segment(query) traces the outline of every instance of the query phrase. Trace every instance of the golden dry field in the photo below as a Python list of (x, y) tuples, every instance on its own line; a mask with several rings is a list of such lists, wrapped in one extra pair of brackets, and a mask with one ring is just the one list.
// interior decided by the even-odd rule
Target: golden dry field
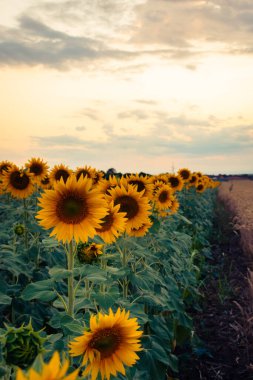
[(244, 252), (248, 254), (253, 255), (253, 181), (249, 180), (230, 180), (230, 181), (222, 183), (220, 187), (219, 186), (218, 196), (221, 201), (223, 201), (233, 215), (233, 226), (234, 230), (239, 231), (241, 238), (241, 244)]

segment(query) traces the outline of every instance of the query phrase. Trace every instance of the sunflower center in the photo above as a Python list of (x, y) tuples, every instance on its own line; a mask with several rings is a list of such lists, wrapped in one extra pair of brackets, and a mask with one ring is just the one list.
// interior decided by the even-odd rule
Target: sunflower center
[(50, 183), (50, 180), (48, 176), (45, 176), (47, 177), (43, 177), (45, 178), (41, 180), (41, 183), (44, 185), (46, 185)]
[(139, 206), (136, 200), (133, 198), (127, 195), (122, 195), (124, 196), (119, 196), (119, 197), (115, 199), (115, 205), (120, 204), (120, 212), (125, 212), (128, 219), (132, 219), (133, 218), (137, 215), (139, 210)]
[(64, 181), (66, 184), (67, 179), (69, 176), (69, 172), (63, 169), (59, 169), (55, 174), (55, 180), (58, 181), (59, 181), (62, 177)]
[(62, 221), (67, 224), (77, 224), (81, 222), (85, 217), (87, 214), (87, 208), (85, 200), (81, 197), (77, 195), (73, 194), (71, 194), (64, 198), (60, 199), (57, 205), (56, 211), (58, 218)]
[(179, 179), (176, 177), (170, 177), (169, 180), (170, 183), (173, 188), (177, 187), (179, 184)]
[(182, 170), (180, 173), (182, 178), (185, 180), (189, 178), (190, 174), (190, 172), (186, 170)]
[(138, 180), (133, 180), (129, 181), (129, 184), (133, 185), (137, 185), (137, 191), (140, 192), (144, 190), (145, 188), (145, 186), (143, 182)]
[(10, 183), (14, 188), (19, 190), (23, 190), (27, 188), (30, 182), (29, 178), (25, 173), (21, 173), (18, 171), (14, 171), (10, 176)]
[(90, 347), (99, 351), (101, 355), (101, 359), (103, 359), (111, 356), (118, 348), (121, 342), (121, 337), (118, 329), (108, 328), (106, 328), (102, 330), (95, 333), (92, 339), (89, 344)]
[(161, 203), (165, 203), (169, 198), (169, 196), (168, 192), (164, 190), (165, 191), (163, 191), (160, 193), (158, 198)]
[(101, 228), (97, 229), (96, 230), (96, 231), (101, 232), (105, 232), (111, 229), (112, 226), (114, 221), (113, 215), (114, 214), (110, 213), (109, 214), (102, 218), (102, 223)]
[(197, 187), (197, 190), (202, 190), (204, 186), (201, 184), (200, 183)]
[(38, 176), (39, 175), (43, 172), (43, 166), (38, 163), (33, 163), (30, 167), (30, 172), (33, 173)]

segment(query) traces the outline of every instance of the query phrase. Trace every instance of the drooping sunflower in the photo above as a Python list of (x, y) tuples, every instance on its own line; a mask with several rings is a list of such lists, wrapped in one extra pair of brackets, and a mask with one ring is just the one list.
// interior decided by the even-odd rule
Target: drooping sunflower
[(168, 185), (163, 184), (163, 185), (159, 187), (159, 188), (156, 192), (153, 199), (154, 199), (155, 206), (157, 210), (162, 210), (166, 209), (170, 207), (172, 202), (171, 200), (172, 194), (173, 193), (171, 187)]
[(93, 242), (94, 243), (87, 244), (83, 243), (79, 243), (77, 247), (77, 256), (80, 262), (82, 263), (86, 263), (90, 264), (95, 261), (96, 261), (99, 256), (103, 254), (103, 244), (97, 244)]
[(123, 185), (129, 184), (135, 186), (136, 186), (138, 192), (142, 192), (144, 189), (144, 191), (143, 195), (149, 198), (152, 196), (152, 184), (147, 176), (143, 176), (138, 174), (132, 174), (124, 178), (123, 176), (119, 183)]
[(34, 369), (30, 369), (29, 371), (25, 373), (19, 368), (17, 372), (16, 380), (73, 380), (77, 379), (78, 375), (79, 369), (75, 370), (75, 371), (68, 375), (66, 374), (69, 367), (69, 363), (66, 359), (61, 366), (60, 355), (56, 350), (48, 363), (44, 363), (40, 372), (35, 371)]
[(5, 161), (1, 161), (0, 164), (0, 179), (1, 177), (4, 173), (12, 168), (14, 164), (11, 162), (7, 160), (3, 160)]
[(55, 165), (52, 169), (50, 173), (50, 181), (53, 183), (62, 179), (66, 183), (67, 180), (70, 175), (71, 175), (72, 171), (72, 170), (68, 168), (68, 166), (61, 164), (59, 165)]
[(172, 174), (168, 176), (168, 183), (169, 183), (171, 187), (174, 192), (177, 191), (181, 191), (183, 187), (184, 183), (180, 176), (179, 176)]
[(99, 228), (101, 221), (107, 213), (107, 204), (102, 194), (98, 193), (96, 190), (92, 189), (92, 180), (90, 179), (81, 177), (78, 182), (75, 175), (71, 175), (65, 183), (63, 179), (55, 183), (54, 189), (45, 191), (39, 199), (38, 205), (42, 208), (35, 217), (40, 219), (39, 224), (46, 229), (53, 229), (50, 236), (56, 235), (56, 239), (69, 242), (74, 238), (76, 242), (80, 241), (85, 242), (96, 234), (96, 228)]
[(149, 201), (147, 197), (143, 196), (143, 192), (138, 192), (134, 186), (128, 185), (126, 189), (124, 186), (118, 186), (109, 190), (110, 196), (106, 196), (109, 202), (112, 199), (115, 205), (120, 205), (119, 211), (126, 213), (127, 222), (126, 223), (126, 233), (133, 228), (140, 228), (147, 219), (151, 213), (150, 211), (151, 207)]
[(120, 204), (114, 206), (113, 202), (112, 202), (108, 204), (108, 214), (102, 219), (102, 223), (100, 227), (96, 229), (96, 231), (97, 235), (101, 237), (103, 239), (105, 243), (109, 243), (110, 244), (116, 241), (116, 240), (125, 230), (126, 226), (127, 218), (125, 218), (126, 213), (121, 212), (119, 211), (120, 207)]
[(137, 237), (141, 237), (145, 236), (148, 231), (152, 225), (151, 219), (147, 218), (146, 222), (143, 223), (141, 227), (137, 228), (133, 228), (127, 232), (129, 236)]
[(83, 335), (76, 338), (70, 342), (70, 356), (83, 356), (82, 365), (86, 366), (83, 376), (91, 375), (91, 380), (96, 380), (100, 372), (102, 379), (110, 380), (111, 375), (116, 376), (118, 371), (125, 376), (125, 370), (124, 365), (132, 367), (139, 358), (136, 352), (141, 351), (140, 337), (144, 333), (138, 330), (140, 327), (137, 322), (137, 318), (129, 318), (129, 313), (124, 310), (121, 311), (119, 307), (115, 314), (110, 308), (109, 315), (103, 314), (99, 312), (97, 316), (91, 316), (90, 321), (90, 331), (84, 331)]
[(22, 168), (18, 168), (15, 164), (7, 171), (5, 171), (1, 179), (3, 188), (8, 192), (14, 197), (23, 199), (26, 198), (32, 194), (34, 190), (34, 185), (32, 179), (32, 175), (26, 171)]
[(32, 158), (24, 165), (33, 176), (33, 182), (39, 184), (42, 179), (47, 175), (49, 167), (42, 159), (38, 158)]

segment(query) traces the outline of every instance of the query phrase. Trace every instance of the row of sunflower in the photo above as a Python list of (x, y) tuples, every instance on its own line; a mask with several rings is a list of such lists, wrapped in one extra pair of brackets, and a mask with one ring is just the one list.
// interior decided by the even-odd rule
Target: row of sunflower
[[(49, 171), (48, 165), (40, 158), (32, 158), (21, 168), (6, 160), (0, 163), (0, 186), (3, 200), (0, 212), (6, 220), (6, 230), (12, 226), (13, 237), (8, 239), (3, 232), (1, 245), (3, 276), (2, 283), (6, 290), (2, 311), (7, 328), (2, 330), (3, 353), (9, 369), (6, 376), (14, 377), (18, 366), (17, 376), (18, 380), (29, 379), (74, 379), (78, 378), (105, 379), (127, 377), (131, 379), (162, 377), (169, 367), (176, 371), (175, 349), (182, 339), (180, 335), (183, 328), (188, 340), (192, 334), (192, 324), (186, 312), (185, 304), (194, 297), (197, 286), (197, 272), (191, 258), (194, 242), (185, 232), (185, 226), (194, 222), (186, 219), (181, 210), (179, 198), (184, 204), (190, 194), (192, 198), (191, 206), (194, 210), (194, 198), (198, 203), (198, 211), (210, 219), (211, 209), (201, 204), (201, 199), (212, 199), (211, 190), (219, 185), (201, 173), (192, 173), (187, 169), (180, 169), (177, 174), (164, 174), (153, 176), (145, 174), (108, 175), (87, 166), (72, 171), (64, 165), (57, 165)], [(32, 319), (33, 325), (46, 328), (47, 339), (35, 349), (31, 341), (32, 322), (25, 326), (28, 317)], [(29, 369), (34, 359), (42, 350), (46, 350), (44, 355), (48, 363), (41, 362)], [(53, 351), (60, 351), (72, 359), (61, 366), (59, 354)], [(27, 361), (27, 354), (33, 351), (32, 360)], [(19, 342), (26, 346), (21, 355)], [(142, 364), (134, 366), (140, 356)], [(49, 239), (45, 230), (51, 230)], [(22, 321), (22, 327), (13, 327)]]

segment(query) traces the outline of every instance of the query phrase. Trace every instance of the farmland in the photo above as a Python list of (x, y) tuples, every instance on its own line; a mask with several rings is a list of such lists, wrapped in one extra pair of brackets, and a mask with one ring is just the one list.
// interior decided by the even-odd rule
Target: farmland
[[(252, 181), (219, 184), (200, 172), (194, 173), (184, 167), (176, 173), (163, 173), (158, 175), (106, 173), (87, 166), (72, 170), (61, 164), (49, 169), (44, 160), (32, 158), (21, 168), (7, 161), (1, 162), (1, 228), (0, 235), (1, 285), (0, 304), (1, 314), (0, 339), (2, 350), (0, 372), (4, 379), (53, 379), (148, 379), (184, 378), (184, 355), (193, 353), (200, 357), (205, 351), (203, 342), (199, 339), (196, 321), (203, 306), (203, 298), (206, 294), (203, 285), (214, 268), (220, 273), (215, 259), (223, 253), (219, 250), (213, 251), (213, 241), (218, 242), (223, 233), (215, 224), (217, 217), (217, 196), (222, 205), (234, 210), (234, 220), (242, 231), (250, 228), (249, 209), (252, 186)], [(224, 281), (220, 281), (219, 299), (223, 301), (229, 299), (224, 288)], [(239, 213), (238, 193), (247, 212)], [(242, 232), (242, 248), (248, 252), (244, 237)]]

